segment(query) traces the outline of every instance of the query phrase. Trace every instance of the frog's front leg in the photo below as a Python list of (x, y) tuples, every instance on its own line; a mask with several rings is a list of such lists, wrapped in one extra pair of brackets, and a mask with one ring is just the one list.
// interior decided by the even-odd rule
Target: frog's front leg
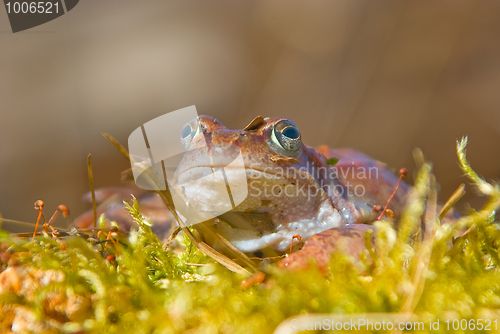
[(376, 220), (378, 212), (377, 208), (365, 202), (359, 201), (354, 201), (346, 199), (342, 196), (335, 190), (330, 190), (329, 194), (332, 201), (333, 205), (339, 212), (343, 220), (346, 225), (355, 224), (360, 224), (370, 222)]

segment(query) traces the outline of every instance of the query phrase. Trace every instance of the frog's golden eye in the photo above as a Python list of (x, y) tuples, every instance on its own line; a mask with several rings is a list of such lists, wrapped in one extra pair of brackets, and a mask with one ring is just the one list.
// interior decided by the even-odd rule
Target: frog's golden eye
[(183, 146), (186, 151), (188, 149), (194, 137), (200, 133), (201, 131), (200, 125), (197, 119), (195, 119), (185, 124), (181, 131), (181, 142)]
[(301, 138), (300, 133), (298, 129), (295, 124), (287, 120), (283, 120), (275, 124), (272, 134), (272, 141), (281, 148), (288, 152), (296, 153), (300, 149), (301, 145)]

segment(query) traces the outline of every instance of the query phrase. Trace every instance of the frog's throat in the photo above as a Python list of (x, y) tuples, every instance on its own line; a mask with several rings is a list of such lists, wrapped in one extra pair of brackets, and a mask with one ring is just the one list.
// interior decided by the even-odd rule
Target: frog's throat
[(243, 252), (253, 252), (263, 248), (270, 247), (281, 253), (283, 253), (289, 249), (292, 238), (297, 234), (301, 236), (303, 242), (312, 236), (332, 228), (338, 227), (343, 225), (343, 221), (338, 211), (332, 206), (330, 201), (326, 200), (320, 204), (316, 217), (306, 218), (278, 226), (274, 232), (260, 232), (253, 230), (236, 228), (227, 223), (222, 221), (217, 224), (216, 230)]

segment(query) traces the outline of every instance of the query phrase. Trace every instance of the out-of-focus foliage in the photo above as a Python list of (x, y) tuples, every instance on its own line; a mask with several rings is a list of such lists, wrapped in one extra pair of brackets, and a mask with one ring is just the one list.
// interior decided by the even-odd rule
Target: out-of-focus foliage
[[(494, 213), (500, 205), (500, 189), (478, 177), (465, 160), (465, 140), (458, 144), (459, 158), (463, 169), (481, 193), (489, 197), (483, 209), (443, 226), (436, 215), (435, 186), (430, 164), (424, 164), (416, 178), (415, 190), (396, 230), (389, 221), (378, 221), (374, 247), (362, 254), (365, 265), (361, 271), (341, 255), (334, 255), (326, 276), (315, 269), (292, 272), (267, 265), (267, 281), (245, 289), (241, 288), (242, 277), (209, 260), (182, 235), (177, 237), (180, 246), (165, 251), (145, 219), (141, 216), (136, 200), (128, 208), (138, 225), (137, 230), (120, 239), (120, 244), (87, 241), (78, 237), (63, 240), (40, 236), (33, 242), (2, 234), (2, 259), (8, 258), (9, 265), (0, 278), (0, 286), (10, 287), (0, 294), (0, 321), (2, 332), (10, 328), (41, 333), (184, 333), (270, 333), (284, 320), (292, 316), (317, 313), (338, 314), (355, 314), (373, 312), (408, 313), (423, 321), (457, 319), (494, 319), (500, 315), (500, 285), (499, 258), (500, 229)], [(441, 332), (447, 332), (445, 326), (441, 325)], [(30, 290), (28, 283), (36, 286)]]

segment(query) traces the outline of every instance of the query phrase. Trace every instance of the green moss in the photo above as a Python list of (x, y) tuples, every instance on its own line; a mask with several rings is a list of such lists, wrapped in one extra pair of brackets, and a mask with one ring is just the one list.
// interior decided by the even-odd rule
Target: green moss
[[(314, 267), (310, 270), (295, 272), (279, 269), (272, 263), (264, 269), (268, 273), (266, 282), (244, 289), (240, 288), (243, 277), (214, 262), (202, 253), (183, 234), (177, 237), (180, 246), (175, 249), (163, 250), (161, 242), (152, 232), (149, 224), (141, 215), (136, 201), (126, 207), (137, 223), (137, 230), (119, 238), (118, 251), (114, 243), (93, 242), (79, 237), (55, 239), (48, 236), (36, 238), (35, 243), (0, 232), (1, 241), (14, 255), (17, 266), (43, 271), (52, 270), (64, 273), (63, 279), (40, 286), (32, 295), (8, 291), (0, 294), (0, 304), (4, 312), (0, 319), (5, 324), (13, 320), (6, 315), (18, 306), (30, 310), (35, 320), (42, 324), (34, 331), (52, 333), (182, 333), (189, 330), (193, 333), (270, 333), (286, 318), (307, 314), (329, 314), (392, 313), (405, 312), (426, 323), (431, 319), (481, 319), (498, 317), (500, 306), (500, 285), (499, 258), (500, 229), (494, 214), (500, 203), (500, 191), (498, 185), (489, 184), (477, 176), (465, 159), (465, 140), (457, 146), (461, 167), (481, 193), (490, 197), (483, 209), (460, 218), (456, 223), (441, 226), (437, 217), (429, 211), (435, 204), (435, 186), (430, 164), (423, 165), (416, 180), (415, 190), (396, 231), (389, 221), (378, 221), (374, 249), (366, 238), (369, 251), (361, 255), (366, 265), (362, 273), (341, 255), (334, 255), (326, 276)], [(420, 227), (422, 220), (426, 224), (423, 233)], [(447, 332), (442, 324), (441, 332)]]

